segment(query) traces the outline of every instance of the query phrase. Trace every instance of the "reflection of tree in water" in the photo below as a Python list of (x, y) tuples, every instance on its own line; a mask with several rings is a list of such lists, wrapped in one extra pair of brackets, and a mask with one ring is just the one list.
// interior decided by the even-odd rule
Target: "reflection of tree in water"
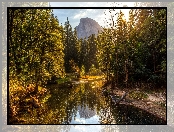
[(93, 86), (89, 83), (85, 83), (85, 84), (74, 85), (73, 88), (59, 88), (55, 85), (50, 86), (51, 92), (51, 96), (48, 101), (47, 105), (48, 105), (49, 110), (53, 111), (52, 112), (58, 120), (56, 123), (59, 124), (66, 123), (64, 124), (69, 124), (73, 118), (75, 118), (77, 114), (77, 112), (78, 110), (81, 117), (79, 118), (89, 118), (93, 116), (100, 111), (101, 107), (103, 107), (104, 101), (102, 96), (101, 98), (101, 93), (100, 93), (98, 88), (90, 88)]
[(166, 122), (162, 119), (152, 114), (147, 112), (147, 111), (141, 109), (133, 106), (121, 104), (117, 105), (119, 106), (113, 106), (115, 105), (112, 106), (111, 111), (116, 122), (116, 124), (166, 124)]
[(38, 115), (38, 111), (34, 110), (32, 116), (28, 115), (25, 115), (25, 120), (26, 118), (28, 123), (32, 123), (39, 124), (37, 123), (46, 124), (69, 124), (73, 121), (72, 120), (76, 118), (78, 113), (81, 116), (77, 118), (83, 118), (88, 119), (96, 115), (99, 115), (101, 125), (102, 124), (150, 124), (154, 123), (159, 124), (165, 124), (165, 122), (159, 118), (155, 117), (155, 116), (137, 108), (120, 104), (116, 106), (111, 103), (110, 99), (101, 95), (101, 90), (96, 88), (92, 88), (93, 83), (88, 83), (84, 84), (74, 85), (73, 88), (58, 88), (57, 85), (53, 85), (49, 87), (50, 91), (50, 96), (42, 108), (46, 110), (40, 115)]
[[(72, 119), (76, 120), (75, 119), (79, 113), (80, 117), (78, 118), (83, 118), (88, 119), (94, 116), (95, 115), (99, 115), (102, 124), (148, 124), (153, 122), (155, 124), (163, 124), (165, 123), (161, 120), (150, 114), (138, 109), (133, 107), (120, 104), (117, 106), (110, 104), (110, 99), (102, 96), (99, 88), (92, 88), (94, 84), (95, 83), (86, 83), (84, 84), (74, 85), (73, 88), (58, 88), (57, 85), (50, 86), (51, 96), (46, 103), (44, 107), (47, 109), (45, 113), (39, 117), (34, 117), (35, 123), (52, 124), (67, 124), (71, 123)], [(31, 122), (33, 121), (31, 118)], [(148, 118), (143, 118), (146, 117)]]
[(96, 113), (95, 110), (91, 110), (88, 106), (84, 107), (78, 106), (78, 110), (79, 112), (80, 118), (85, 118), (85, 119), (93, 117)]
[[(74, 98), (75, 99), (71, 100), (71, 103), (70, 104), (76, 107), (75, 110), (76, 112), (79, 111), (80, 117), (81, 118), (89, 118), (93, 116), (99, 111), (102, 104), (101, 105), (102, 98), (100, 97), (101, 95), (99, 91), (98, 93), (98, 89), (91, 89), (91, 84), (89, 83), (85, 83), (87, 84), (83, 84), (77, 85), (77, 87), (73, 90), (76, 90), (76, 93), (74, 94), (73, 93), (70, 95), (74, 95)], [(69, 107), (70, 109), (73, 107)], [(71, 114), (68, 115), (72, 115), (72, 112)], [(75, 113), (73, 113), (74, 114), (75, 116)]]
[[(67, 124), (71, 123), (72, 119), (77, 117), (77, 111), (79, 112), (80, 116), (80, 118), (84, 118), (86, 119), (91, 117), (95, 115), (95, 114), (100, 115), (100, 119), (102, 124), (142, 124), (161, 123), (166, 124), (160, 119), (156, 118), (156, 117), (137, 108), (131, 107), (133, 106), (121, 105), (121, 104), (116, 106), (109, 103), (110, 99), (102, 97), (100, 92), (100, 90), (96, 88), (90, 88), (92, 87), (90, 83), (86, 83), (86, 84), (75, 85), (72, 89), (64, 88), (59, 88), (55, 93), (53, 90), (53, 93), (51, 97), (48, 102), (50, 102), (49, 106), (49, 110), (56, 111), (54, 116), (60, 120), (56, 123), (58, 124), (62, 124), (63, 123)], [(142, 117), (147, 117), (145, 118)]]

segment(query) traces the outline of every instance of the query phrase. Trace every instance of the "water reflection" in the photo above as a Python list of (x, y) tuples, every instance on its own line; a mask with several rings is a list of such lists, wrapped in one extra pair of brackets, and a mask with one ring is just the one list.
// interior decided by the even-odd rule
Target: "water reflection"
[[(135, 107), (127, 105), (120, 104), (116, 106), (111, 103), (110, 98), (104, 97), (101, 91), (102, 81), (90, 81), (92, 82), (76, 84), (71, 88), (62, 87), (58, 87), (58, 85), (50, 85), (46, 87), (50, 90), (50, 95), (44, 100), (46, 100), (41, 109), (34, 110), (32, 114), (26, 114), (22, 117), (27, 120), (27, 124), (166, 124), (166, 122), (159, 118), (145, 111)], [(37, 114), (41, 112), (43, 114)]]
[(91, 110), (88, 106), (84, 107), (78, 106), (78, 108), (77, 115), (73, 115), (74, 117), (70, 123), (71, 124), (100, 124), (99, 121), (99, 117), (96, 112), (95, 110)]
[(84, 122), (88, 124), (88, 123), (95, 124), (99, 124), (99, 115), (101, 108), (105, 108), (106, 107), (105, 104), (106, 103), (105, 99), (101, 93), (101, 89), (100, 88), (102, 85), (102, 81), (94, 81), (96, 82), (83, 83), (74, 85), (72, 88), (58, 88), (57, 85), (50, 85), (49, 87), (51, 91), (52, 96), (49, 99), (47, 104), (49, 107), (49, 109), (54, 111), (57, 110), (57, 113), (55, 113), (60, 115), (59, 119), (60, 123), (61, 124), (77, 124), (81, 123), (84, 124)]
[(119, 124), (167, 124), (165, 123), (167, 122), (162, 119), (153, 115), (154, 114), (149, 113), (146, 111), (136, 107), (129, 105), (125, 105), (121, 104), (116, 107), (112, 108), (112, 109), (111, 113), (112, 112), (116, 123)]

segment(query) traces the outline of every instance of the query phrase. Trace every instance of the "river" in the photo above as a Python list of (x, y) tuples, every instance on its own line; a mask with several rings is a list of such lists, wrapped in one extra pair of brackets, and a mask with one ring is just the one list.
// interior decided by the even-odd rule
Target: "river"
[(110, 98), (103, 95), (101, 87), (103, 84), (102, 80), (97, 80), (95, 81), (83, 82), (79, 83), (79, 82), (74, 83), (72, 87), (60, 87), (56, 84), (49, 85), (46, 87), (50, 90), (50, 94), (44, 98), (44, 102), (42, 106), (42, 109), (33, 111), (32, 115), (27, 115), (23, 118), (27, 119), (27, 124), (166, 124), (162, 119), (155, 116), (143, 110), (130, 105), (119, 104), (117, 106), (112, 103)]

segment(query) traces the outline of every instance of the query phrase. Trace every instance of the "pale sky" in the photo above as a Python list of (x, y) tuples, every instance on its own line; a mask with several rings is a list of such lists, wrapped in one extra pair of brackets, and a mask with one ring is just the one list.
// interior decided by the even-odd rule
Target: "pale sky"
[[(105, 18), (109, 19), (110, 17), (109, 10), (107, 9), (54, 9), (53, 11), (54, 15), (58, 17), (59, 22), (63, 24), (64, 25), (67, 18), (68, 16), (68, 19), (73, 29), (76, 25), (77, 27), (80, 22), (80, 18), (86, 18), (86, 17), (94, 19), (95, 21), (99, 23), (99, 25), (103, 27), (106, 26), (105, 21), (104, 23)], [(125, 5), (127, 5), (129, 7), (134, 7), (135, 2), (115, 2), (117, 3), (109, 2), (50, 2), (51, 7), (114, 7), (114, 6), (118, 7), (122, 7)], [(129, 9), (122, 9), (121, 11), (125, 14), (125, 18), (128, 19)], [(106, 12), (106, 15), (103, 13)], [(117, 10), (118, 12), (121, 10)]]

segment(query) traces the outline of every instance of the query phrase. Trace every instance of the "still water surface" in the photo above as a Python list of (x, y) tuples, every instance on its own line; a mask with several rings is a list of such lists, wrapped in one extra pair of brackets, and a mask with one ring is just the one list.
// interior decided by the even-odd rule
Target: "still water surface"
[(102, 94), (102, 90), (101, 88), (102, 84), (102, 80), (97, 80), (99, 81), (92, 81), (85, 83), (78, 83), (74, 84), (72, 88), (65, 87), (59, 88), (57, 84), (46, 86), (51, 90), (50, 94), (46, 99), (45, 97), (45, 102), (46, 102), (43, 107), (42, 114), (38, 116), (38, 111), (35, 111), (32, 118), (31, 116), (28, 120), (28, 124), (30, 122), (38, 124), (165, 124), (165, 122), (161, 119), (141, 109), (128, 105), (118, 104), (120, 105), (116, 106), (111, 102), (110, 98), (106, 97)]

